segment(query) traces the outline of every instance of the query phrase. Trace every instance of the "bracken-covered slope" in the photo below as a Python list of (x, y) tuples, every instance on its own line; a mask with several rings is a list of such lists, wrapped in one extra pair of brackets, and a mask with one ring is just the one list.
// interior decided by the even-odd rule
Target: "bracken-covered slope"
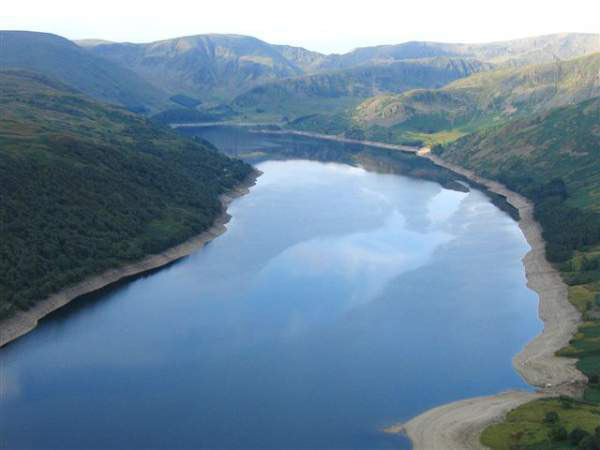
[(590, 247), (600, 243), (600, 96), (577, 104), (558, 108), (512, 121), (504, 125), (485, 129), (466, 136), (452, 143), (434, 147), (432, 151), (444, 159), (475, 171), (488, 178), (495, 179), (532, 200), (535, 205), (535, 218), (542, 224), (544, 238), (547, 242), (547, 257), (554, 262), (563, 262), (572, 257), (574, 251), (588, 251)]
[(0, 69), (24, 69), (42, 73), (65, 83), (96, 99), (121, 105), (136, 111), (156, 111), (169, 106), (168, 96), (161, 89), (150, 84), (128, 69), (105, 59), (95, 56), (67, 39), (52, 34), (22, 31), (0, 31)]
[[(596, 97), (577, 104), (556, 108), (473, 133), (450, 144), (434, 147), (433, 151), (446, 160), (474, 170), (480, 174), (499, 181), (533, 201), (535, 218), (541, 224), (546, 245), (546, 257), (555, 264), (568, 288), (568, 298), (580, 313), (583, 321), (568, 345), (559, 351), (558, 355), (577, 359), (576, 365), (587, 377), (589, 381), (584, 393), (585, 404), (565, 397), (529, 403), (511, 412), (503, 422), (491, 426), (483, 432), (482, 441), (485, 445), (496, 450), (516, 447), (526, 449), (597, 448), (599, 419), (590, 413), (590, 407), (596, 408), (600, 402), (600, 275), (600, 98)], [(566, 428), (570, 433), (570, 445), (565, 444), (566, 440), (551, 430)], [(549, 428), (547, 418), (549, 410), (557, 414), (556, 424)]]
[(552, 179), (564, 180), (569, 196), (567, 203), (572, 206), (600, 211), (600, 96), (577, 104), (558, 108), (510, 122), (505, 125), (486, 129), (466, 136), (453, 143), (446, 145), (442, 154), (443, 158), (464, 167), (471, 168), (491, 177), (515, 178), (526, 177), (533, 183), (541, 184)]
[(219, 195), (233, 188), (251, 172), (251, 167), (240, 161), (232, 160), (201, 144), (180, 137), (166, 127), (158, 127), (142, 117), (120, 108), (100, 104), (64, 85), (40, 75), (22, 71), (0, 71), (0, 220), (0, 319), (29, 306), (53, 292), (88, 276), (173, 246), (207, 229), (222, 211)]
[(483, 126), (490, 125), (551, 108), (577, 102), (600, 95), (600, 52), (591, 55), (567, 61), (475, 74), (451, 83), (442, 89), (416, 90), (397, 95), (373, 97), (358, 106), (353, 117), (355, 122), (367, 125), (377, 125), (431, 133), (436, 131), (460, 128), (470, 131)]

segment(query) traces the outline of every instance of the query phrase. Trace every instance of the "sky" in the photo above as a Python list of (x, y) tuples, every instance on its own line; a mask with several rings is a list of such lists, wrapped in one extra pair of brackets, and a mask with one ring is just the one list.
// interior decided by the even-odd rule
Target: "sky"
[(488, 42), (561, 32), (581, 32), (600, 33), (600, 0), (448, 0), (444, 1), (418, 0), (407, 1), (399, 0), (297, 0), (292, 2), (283, 0), (160, 0), (104, 0), (91, 2), (78, 0), (3, 0), (0, 18), (0, 29), (40, 31), (55, 33), (70, 39), (99, 38), (115, 41), (146, 42), (188, 35), (210, 33), (227, 33), (251, 35), (271, 43), (294, 45), (325, 53), (343, 53), (357, 47), (420, 40), (451, 42)]

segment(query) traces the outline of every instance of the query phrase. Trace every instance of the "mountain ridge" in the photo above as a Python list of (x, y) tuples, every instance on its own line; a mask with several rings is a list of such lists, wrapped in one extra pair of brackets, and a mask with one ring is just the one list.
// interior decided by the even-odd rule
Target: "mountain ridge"
[(97, 57), (65, 38), (54, 34), (23, 31), (0, 31), (0, 69), (16, 68), (38, 72), (59, 80), (99, 100), (122, 105), (136, 111), (156, 111), (169, 106), (167, 95), (161, 89), (146, 82), (129, 69)]
[(161, 86), (171, 94), (182, 94), (199, 97), (204, 100), (218, 101), (229, 97), (265, 80), (301, 75), (303, 71), (286, 59), (270, 45), (255, 38), (237, 35), (228, 35), (213, 34), (181, 37), (144, 44), (121, 43), (98, 45), (88, 49), (93, 53), (120, 64), (129, 67), (150, 83)]
[[(473, 59), (495, 66), (517, 66), (550, 61), (557, 57), (567, 59), (600, 50), (600, 34), (563, 33), (530, 38), (484, 44), (458, 44), (417, 41), (398, 44), (359, 48), (345, 54), (324, 54), (303, 48), (286, 45), (275, 45), (250, 36), (227, 34), (193, 35), (140, 44), (128, 43), (116, 43), (88, 46), (85, 50), (129, 68), (150, 83), (163, 88), (171, 95), (184, 94), (214, 104), (226, 102), (262, 84), (338, 70), (345, 70), (363, 66), (437, 57)], [(498, 57), (508, 51), (512, 57), (508, 60)]]
[(381, 127), (392, 130), (431, 133), (455, 130), (466, 132), (528, 114), (581, 101), (600, 95), (600, 52), (571, 60), (514, 68), (505, 68), (494, 71), (477, 73), (455, 81), (439, 89), (414, 90), (396, 95), (387, 95), (369, 98), (353, 111), (352, 121), (364, 127)]
[(342, 70), (333, 70), (261, 84), (238, 96), (232, 102), (232, 106), (240, 108), (242, 112), (260, 109), (272, 114), (277, 114), (287, 117), (295, 117), (308, 114), (320, 106), (319, 101), (331, 111), (339, 112), (350, 106), (356, 106), (364, 99), (382, 93), (398, 93), (417, 88), (435, 88), (477, 72), (491, 70), (492, 66), (477, 60), (441, 57), (373, 64), (354, 67)]
[(427, 52), (431, 56), (444, 56), (473, 57), (490, 63), (510, 65), (524, 65), (534, 63), (550, 62), (556, 57), (567, 59), (600, 51), (600, 33), (556, 33), (551, 34), (501, 41), (496, 41), (480, 43), (448, 43), (432, 41), (410, 41), (398, 44), (390, 44), (358, 48), (350, 52), (339, 55), (328, 55), (337, 58), (339, 64), (346, 65), (351, 64), (364, 63), (365, 59), (393, 59), (398, 60), (414, 58)]

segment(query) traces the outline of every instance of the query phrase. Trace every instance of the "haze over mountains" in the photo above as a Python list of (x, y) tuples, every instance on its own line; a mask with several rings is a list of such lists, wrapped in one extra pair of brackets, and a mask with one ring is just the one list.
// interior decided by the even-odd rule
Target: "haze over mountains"
[(530, 64), (537, 64), (557, 60), (568, 59), (595, 52), (600, 51), (599, 34), (572, 33), (562, 33), (508, 41), (477, 44), (446, 43), (430, 42), (409, 42), (396, 45), (388, 45), (360, 48), (344, 55), (330, 55), (328, 65), (334, 64), (339, 68), (379, 61), (401, 60), (440, 56), (452, 57), (473, 58), (500, 66), (520, 66)]

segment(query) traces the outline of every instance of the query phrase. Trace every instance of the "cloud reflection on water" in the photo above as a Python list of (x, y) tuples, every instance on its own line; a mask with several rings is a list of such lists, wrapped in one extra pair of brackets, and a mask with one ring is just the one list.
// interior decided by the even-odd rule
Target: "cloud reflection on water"
[[(302, 241), (285, 249), (269, 260), (257, 276), (253, 287), (254, 295), (277, 308), (277, 301), (295, 305), (279, 317), (289, 335), (308, 330), (312, 325), (334, 320), (351, 309), (369, 302), (378, 297), (390, 282), (405, 273), (428, 265), (439, 247), (453, 240), (456, 236), (444, 228), (447, 220), (460, 210), (460, 205), (468, 194), (443, 190), (429, 194), (424, 203), (414, 210), (422, 213), (423, 218), (409, 217), (413, 223), (409, 226), (406, 209), (398, 204), (407, 201), (397, 196), (398, 190), (376, 190), (359, 187), (365, 205), (379, 215), (385, 210), (385, 216), (380, 226), (364, 230), (337, 235), (323, 235)], [(418, 228), (413, 225), (417, 222), (421, 223)]]

